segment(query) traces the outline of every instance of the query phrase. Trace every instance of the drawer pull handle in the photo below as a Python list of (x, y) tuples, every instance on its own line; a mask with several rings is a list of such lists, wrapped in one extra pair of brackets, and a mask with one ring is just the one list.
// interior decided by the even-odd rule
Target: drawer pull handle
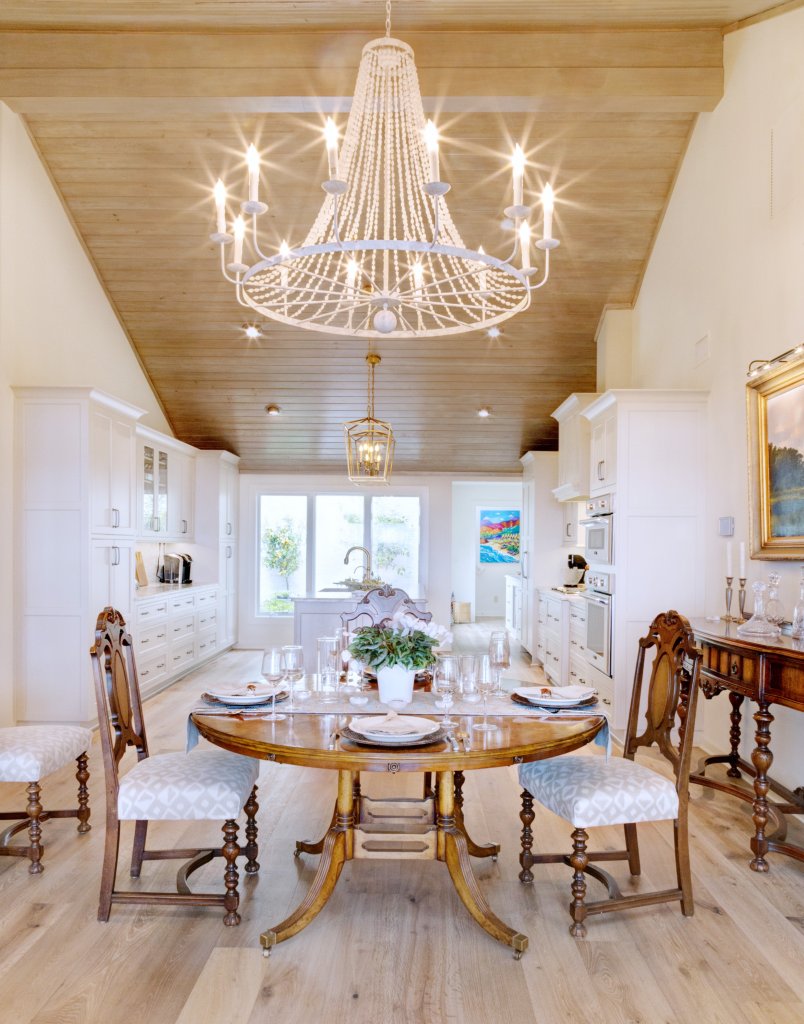
[(150, 674), (150, 670), (145, 670), (139, 673), (142, 678), (146, 677)]
[(175, 662), (181, 659), (181, 654), (173, 656), (173, 661)]
[(151, 641), (147, 638), (143, 638), (139, 641), (142, 645), (146, 644)]

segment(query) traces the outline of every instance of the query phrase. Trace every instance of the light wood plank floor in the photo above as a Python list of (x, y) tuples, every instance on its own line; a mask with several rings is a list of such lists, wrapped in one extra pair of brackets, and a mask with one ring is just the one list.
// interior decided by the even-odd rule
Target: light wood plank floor
[[(257, 935), (296, 906), (314, 874), (317, 857), (292, 858), (293, 841), (320, 833), (329, 820), (335, 780), (328, 772), (265, 764), (260, 777), (261, 874), (241, 882), (243, 924), (224, 929), (218, 909), (114, 907), (107, 925), (96, 921), (104, 816), (101, 760), (96, 742), (91, 751), (93, 830), (78, 838), (71, 820), (46, 824), (45, 873), (31, 878), (24, 860), (0, 858), (0, 1019), (19, 1024), (127, 1024), (136, 1019), (155, 1024), (301, 1024), (323, 1019), (361, 1024), (447, 1024), (603, 1022), (654, 1024), (792, 1024), (804, 1020), (804, 870), (787, 858), (773, 857), (769, 876), (758, 876), (747, 868), (748, 806), (694, 787), (690, 814), (696, 915), (686, 920), (673, 905), (592, 918), (587, 941), (568, 936), (568, 869), (558, 865), (541, 868), (532, 888), (517, 882), (519, 788), (513, 768), (469, 773), (466, 810), (469, 828), (478, 841), (499, 840), (504, 846), (498, 862), (474, 861), (480, 883), (498, 915), (530, 936), (530, 947), (520, 963), (476, 926), (459, 902), (441, 863), (360, 862), (347, 865), (330, 903), (308, 929), (262, 958)], [(213, 681), (255, 676), (259, 653), (233, 651), (145, 704), (153, 752), (184, 747), (186, 707), (203, 686)], [(646, 826), (642, 832), (643, 876), (632, 886), (672, 883), (673, 865), (670, 825)], [(152, 836), (157, 843), (217, 841), (216, 824), (156, 825)], [(538, 850), (568, 849), (567, 825), (543, 810), (534, 825)], [(65, 771), (47, 781), (45, 797), (65, 806), (74, 791), (71, 776)], [(151, 863), (144, 866), (142, 885), (168, 887), (176, 865)], [(483, 647), (487, 623), (458, 632), (456, 647)], [(0, 786), (2, 809), (23, 805), (22, 787)], [(195, 876), (206, 885), (218, 885), (219, 862)], [(393, 780), (364, 776), (367, 791), (377, 794)], [(613, 847), (620, 837), (615, 830), (597, 834), (597, 842)], [(804, 842), (804, 829), (796, 825), (790, 837)], [(400, 781), (414, 791), (418, 776)]]

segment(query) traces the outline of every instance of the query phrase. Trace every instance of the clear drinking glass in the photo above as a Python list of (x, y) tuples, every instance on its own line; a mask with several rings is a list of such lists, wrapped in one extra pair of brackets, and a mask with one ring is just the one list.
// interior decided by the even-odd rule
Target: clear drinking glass
[(474, 680), (477, 669), (477, 657), (473, 654), (465, 654), (457, 656), (458, 666), (458, 677), (462, 691), (465, 686), (469, 687)]
[(304, 673), (303, 656), (303, 647), (296, 645), (285, 645), (282, 649), (285, 678), (288, 684), (289, 694), (289, 710), (294, 710), (295, 688), (296, 684), (302, 677)]
[(494, 694), (498, 696), (504, 695), (501, 682), (502, 671), (510, 666), (510, 646), (507, 632), (492, 632), (489, 644), (489, 657), (494, 676)]
[(792, 637), (795, 639), (804, 639), (804, 566), (801, 567), (801, 576), (799, 588), (799, 598), (794, 608), (792, 615)]
[(483, 698), (483, 722), (474, 724), (473, 728), (478, 731), (489, 732), (494, 731), (498, 728), (496, 724), (490, 724), (487, 720), (487, 705), (488, 697), (494, 686), (497, 674), (490, 655), (484, 655), (479, 660), (475, 680), (475, 690)]
[(319, 682), (319, 692), (322, 703), (335, 703), (338, 698), (337, 690), (340, 665), (340, 639), (337, 635), (329, 637), (320, 637), (316, 639), (317, 651), (317, 670)]
[(445, 727), (457, 725), (456, 721), (450, 718), (448, 713), (453, 704), (453, 695), (458, 686), (458, 667), (455, 656), (449, 655), (438, 657), (433, 677), (434, 690), (440, 695), (440, 699), (436, 702), (436, 707), (444, 710), (441, 725)]
[(261, 673), (271, 688), (271, 709), (269, 714), (263, 717), (268, 721), (281, 721), (286, 718), (285, 714), (277, 714), (275, 710), (275, 697), (284, 673), (283, 653), (280, 647), (272, 647), (264, 652), (261, 669)]

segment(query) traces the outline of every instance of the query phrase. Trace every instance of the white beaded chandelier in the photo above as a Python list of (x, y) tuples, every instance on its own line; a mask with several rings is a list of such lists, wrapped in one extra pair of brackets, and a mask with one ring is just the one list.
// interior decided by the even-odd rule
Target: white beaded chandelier
[[(324, 129), (330, 177), (321, 184), (327, 196), (303, 244), (291, 248), (284, 241), (275, 255), (266, 255), (259, 246), (257, 219), (269, 209), (259, 198), (260, 156), (252, 144), (247, 152), (249, 195), (228, 231), (225, 185), (218, 179), (214, 192), (218, 225), (210, 238), (220, 246), (222, 273), (235, 286), (238, 302), (277, 322), (319, 332), (362, 337), (413, 337), (455, 334), (494, 327), (529, 306), (532, 292), (548, 282), (550, 251), (560, 243), (552, 237), (553, 190), (548, 183), (542, 194), (543, 232), (535, 247), (544, 252), (544, 269), (537, 284), (531, 261), (530, 208), (523, 203), (524, 153), (518, 144), (512, 157), (513, 203), (505, 211), (513, 229), (513, 248), (505, 260), (466, 247), (452, 220), (445, 199), (451, 185), (440, 180), (437, 128), (425, 119), (413, 53), (408, 45), (390, 36), (390, 4), (386, 2), (386, 36), (369, 42), (363, 49), (356, 87), (341, 148), (336, 124), (328, 117)], [(251, 218), (250, 244), (254, 259), (251, 265), (243, 260), (247, 217)]]

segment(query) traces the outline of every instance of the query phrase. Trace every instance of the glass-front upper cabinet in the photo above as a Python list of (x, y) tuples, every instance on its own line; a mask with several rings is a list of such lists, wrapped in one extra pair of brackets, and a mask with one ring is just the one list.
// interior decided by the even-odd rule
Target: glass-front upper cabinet
[(143, 447), (142, 533), (165, 533), (167, 529), (168, 499), (168, 453), (160, 450), (146, 443)]

